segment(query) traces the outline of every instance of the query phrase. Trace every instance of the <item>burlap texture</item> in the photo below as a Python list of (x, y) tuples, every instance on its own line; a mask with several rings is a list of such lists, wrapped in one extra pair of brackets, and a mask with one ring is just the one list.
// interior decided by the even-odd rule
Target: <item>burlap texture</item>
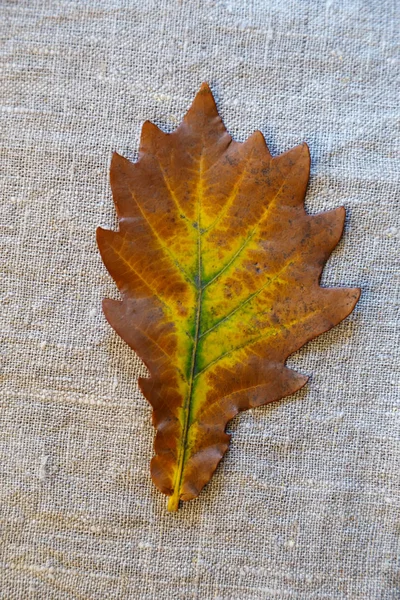
[[(74, 1), (2, 0), (1, 27), (1, 315), (1, 553), (0, 598), (7, 600), (196, 599), (200, 600), (337, 599), (387, 600), (400, 597), (399, 535), (400, 531), (398, 337), (398, 255), (399, 235), (398, 54), (399, 4), (394, 0), (220, 0), (106, 0)], [(243, 414), (231, 423), (232, 447), (200, 498), (185, 505), (177, 514), (167, 514), (165, 497), (153, 488), (148, 469), (153, 439), (149, 407), (136, 386), (136, 378), (146, 370), (107, 324), (101, 312), (102, 297), (119, 297), (95, 246), (95, 226), (116, 227), (107, 169), (113, 149), (134, 159), (143, 120), (151, 119), (168, 132), (177, 126), (203, 80), (210, 82), (229, 133), (242, 142), (255, 128), (262, 131), (274, 155), (304, 140), (310, 144), (313, 166), (306, 207), (312, 213), (344, 205), (348, 213), (344, 237), (329, 262), (322, 281), (326, 285), (362, 286), (363, 295), (355, 311), (347, 320), (291, 357), (289, 365), (312, 377), (303, 391), (281, 402)]]

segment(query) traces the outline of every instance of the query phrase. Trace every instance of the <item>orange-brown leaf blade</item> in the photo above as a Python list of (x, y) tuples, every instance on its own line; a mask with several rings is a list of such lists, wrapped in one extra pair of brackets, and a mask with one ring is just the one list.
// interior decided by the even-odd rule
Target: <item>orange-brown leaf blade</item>
[(342, 235), (345, 212), (343, 207), (310, 217), (304, 210), (304, 198), (309, 177), (310, 157), (306, 143), (272, 159), (261, 133), (256, 131), (245, 143), (234, 142), (225, 129), (208, 85), (204, 83), (180, 126), (171, 134), (166, 134), (147, 121), (143, 127), (138, 161), (133, 164), (115, 153), (111, 166), (111, 184), (120, 226), (118, 233), (99, 229), (97, 237), (102, 259), (121, 292), (121, 301), (104, 300), (104, 312), (111, 325), (145, 363), (151, 376), (138, 381), (143, 393), (153, 407), (153, 423), (157, 430), (151, 472), (154, 483), (169, 498), (168, 510), (177, 510), (180, 501), (195, 498), (211, 477), (228, 446), (230, 437), (225, 433), (226, 424), (237, 412), (272, 402), (299, 390), (308, 379), (285, 366), (287, 357), (310, 340), (339, 323), (353, 310), (361, 291), (347, 288), (326, 289), (318, 285), (323, 267)]

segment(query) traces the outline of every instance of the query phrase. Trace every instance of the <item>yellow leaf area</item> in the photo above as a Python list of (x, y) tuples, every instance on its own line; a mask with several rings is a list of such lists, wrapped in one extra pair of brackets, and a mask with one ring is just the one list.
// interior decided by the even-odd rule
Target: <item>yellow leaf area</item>
[(165, 134), (148, 121), (143, 126), (138, 162), (132, 163), (115, 153), (111, 164), (111, 183), (120, 227), (118, 232), (98, 229), (98, 242), (103, 260), (121, 292), (122, 301), (104, 300), (104, 313), (112, 326), (146, 363), (151, 377), (138, 380), (142, 391), (153, 407), (153, 421), (157, 430), (151, 467), (152, 479), (160, 490), (169, 496), (168, 509), (177, 510), (180, 501), (194, 499), (211, 477), (228, 446), (230, 436), (225, 433), (226, 423), (239, 411), (275, 401), (301, 388), (308, 379), (285, 366), (286, 358), (305, 343), (338, 323), (350, 313), (359, 297), (359, 289), (326, 289), (318, 285), (323, 266), (342, 235), (345, 212), (342, 208), (314, 216), (306, 215), (303, 202), (308, 181), (310, 158), (306, 143), (272, 159), (261, 133), (257, 131), (244, 143), (234, 142), (223, 125), (208, 85), (204, 83), (179, 128), (171, 134)]

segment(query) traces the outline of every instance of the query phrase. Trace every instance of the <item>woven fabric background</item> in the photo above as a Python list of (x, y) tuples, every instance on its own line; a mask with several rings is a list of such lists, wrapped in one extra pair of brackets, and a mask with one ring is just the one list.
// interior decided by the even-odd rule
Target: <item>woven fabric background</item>
[[(1, 501), (0, 598), (6, 600), (126, 600), (391, 599), (400, 598), (400, 497), (398, 281), (400, 224), (399, 173), (399, 3), (395, 0), (86, 0), (1, 0), (1, 275), (0, 279), (1, 333), (0, 492)], [(323, 284), (361, 286), (364, 294), (351, 317), (291, 357), (288, 364), (311, 378), (305, 389), (284, 401), (243, 414), (230, 423), (232, 447), (200, 497), (168, 515), (165, 498), (154, 488), (149, 473), (153, 436), (150, 409), (135, 382), (146, 369), (106, 323), (101, 311), (102, 297), (119, 297), (95, 246), (95, 228), (117, 226), (108, 180), (109, 160), (114, 149), (134, 160), (143, 121), (150, 118), (167, 132), (175, 129), (204, 80), (210, 82), (227, 129), (239, 142), (260, 128), (273, 154), (281, 153), (305, 139), (312, 150), (312, 172), (306, 207), (312, 213), (344, 205), (347, 210), (345, 234), (324, 271)]]

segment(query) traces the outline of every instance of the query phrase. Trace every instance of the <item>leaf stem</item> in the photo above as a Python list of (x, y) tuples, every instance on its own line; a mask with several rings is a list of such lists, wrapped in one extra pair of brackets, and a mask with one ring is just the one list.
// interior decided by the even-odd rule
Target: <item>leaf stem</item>
[(175, 489), (173, 495), (169, 497), (167, 508), (168, 512), (175, 512), (178, 510), (179, 506), (179, 500), (180, 502), (179, 495), (179, 489)]

